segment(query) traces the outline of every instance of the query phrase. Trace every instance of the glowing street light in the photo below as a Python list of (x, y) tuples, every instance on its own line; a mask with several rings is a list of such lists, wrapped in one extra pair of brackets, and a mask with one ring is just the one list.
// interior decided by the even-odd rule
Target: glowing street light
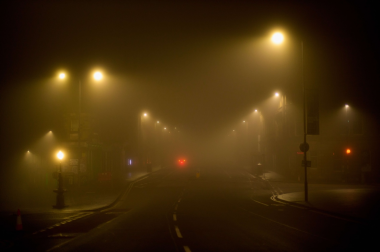
[(279, 32), (277, 32), (273, 34), (271, 39), (273, 43), (277, 44), (281, 44), (283, 42), (284, 38), (283, 34)]
[(60, 78), (58, 79), (65, 79), (66, 75), (65, 73), (60, 73), (58, 77)]
[(147, 113), (144, 113), (144, 117), (147, 117)]
[(93, 74), (93, 78), (97, 81), (101, 80), (102, 78), (103, 80), (103, 74), (100, 72), (98, 71)]
[(275, 97), (279, 97), (279, 93), (276, 92), (275, 95)]
[(254, 112), (258, 112), (257, 108), (256, 110), (255, 108)]
[(61, 151), (60, 150), (57, 154), (57, 158), (60, 160), (62, 160), (64, 157), (64, 153)]

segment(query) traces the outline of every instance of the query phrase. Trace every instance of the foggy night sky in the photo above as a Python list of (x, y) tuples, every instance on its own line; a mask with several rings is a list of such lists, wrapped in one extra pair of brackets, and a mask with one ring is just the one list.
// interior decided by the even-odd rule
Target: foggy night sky
[[(291, 99), (299, 99), (301, 89), (300, 78), (300, 59), (299, 40), (304, 40), (305, 84), (321, 89), (321, 110), (337, 110), (346, 103), (375, 117), (379, 115), (377, 105), (378, 95), (375, 91), (379, 83), (378, 63), (379, 53), (379, 23), (375, 6), (343, 3), (339, 4), (282, 3), (274, 1), (266, 4), (255, 4), (250, 1), (194, 1), (186, 3), (179, 1), (85, 1), (60, 3), (47, 1), (12, 1), (2, 7), (1, 34), (1, 73), (0, 82), (1, 148), (2, 162), (10, 156), (27, 148), (28, 144), (48, 130), (62, 131), (62, 114), (77, 107), (77, 79), (83, 79), (83, 111), (96, 113), (102, 122), (103, 132), (109, 132), (109, 137), (130, 137), (138, 112), (146, 110), (155, 118), (165, 122), (170, 126), (179, 126), (191, 134), (200, 136), (221, 130), (237, 121), (276, 91), (287, 93)], [(283, 50), (268, 43), (270, 34), (276, 28), (280, 28), (287, 33), (287, 43)], [(102, 67), (107, 77), (104, 83), (95, 85), (86, 79), (93, 67)], [(52, 80), (59, 69), (66, 69), (71, 78), (64, 86)]]

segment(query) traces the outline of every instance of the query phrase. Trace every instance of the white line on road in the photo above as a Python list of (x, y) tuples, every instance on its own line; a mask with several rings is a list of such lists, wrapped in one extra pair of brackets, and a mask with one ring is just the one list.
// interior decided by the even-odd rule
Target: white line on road
[(183, 247), (185, 251), (186, 252), (191, 252), (190, 248), (187, 246), (183, 246)]
[(179, 238), (183, 238), (178, 227), (176, 226), (175, 225), (175, 230), (178, 237)]
[(269, 206), (269, 205), (258, 201), (251, 199), (255, 202), (261, 204), (265, 206)]
[(177, 221), (177, 219), (176, 214), (173, 214), (173, 220), (176, 221)]
[(336, 241), (331, 240), (324, 237), (319, 236), (308, 232), (294, 227), (288, 225), (274, 220), (261, 215), (248, 210), (243, 208), (239, 208), (241, 209), (245, 211), (246, 211), (251, 214), (269, 221), (285, 227), (295, 230), (299, 232), (314, 236), (328, 241), (333, 242), (335, 243)]

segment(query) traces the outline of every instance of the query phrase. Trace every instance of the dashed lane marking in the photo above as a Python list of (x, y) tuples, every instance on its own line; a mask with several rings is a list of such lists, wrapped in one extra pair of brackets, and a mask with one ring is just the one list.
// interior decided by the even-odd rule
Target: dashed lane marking
[(178, 227), (179, 226), (175, 226), (175, 230), (178, 238), (183, 238)]
[(257, 203), (265, 206), (269, 206), (270, 205), (257, 201), (252, 199), (253, 201)]
[(186, 252), (191, 252), (190, 248), (187, 246), (183, 246), (183, 247), (185, 251)]
[(176, 221), (177, 221), (177, 219), (176, 214), (173, 214), (173, 220)]

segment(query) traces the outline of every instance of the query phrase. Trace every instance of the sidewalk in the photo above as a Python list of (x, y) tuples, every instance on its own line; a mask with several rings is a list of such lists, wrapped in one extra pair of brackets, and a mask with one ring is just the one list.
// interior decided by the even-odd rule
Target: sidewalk
[[(136, 169), (125, 174), (124, 183), (118, 186), (111, 184), (98, 185), (100, 184), (69, 188), (64, 194), (66, 208), (60, 210), (52, 208), (56, 201), (56, 194), (52, 190), (57, 187), (53, 185), (51, 188), (41, 187), (37, 188), (19, 187), (8, 188), (9, 190), (9, 196), (1, 200), (0, 211), (7, 212), (16, 212), (18, 208), (24, 212), (70, 212), (96, 209), (108, 206), (114, 202), (130, 182), (134, 180), (150, 174), (146, 170)], [(161, 167), (152, 167), (152, 172), (159, 171)]]
[(275, 197), (279, 200), (305, 207), (356, 219), (369, 221), (373, 220), (380, 221), (380, 185), (352, 184), (322, 184), (308, 183), (308, 202), (304, 201), (305, 197), (304, 192), (304, 183), (300, 182), (288, 182), (283, 176), (271, 171), (263, 174), (262, 178), (270, 183), (275, 190), (280, 193)]

